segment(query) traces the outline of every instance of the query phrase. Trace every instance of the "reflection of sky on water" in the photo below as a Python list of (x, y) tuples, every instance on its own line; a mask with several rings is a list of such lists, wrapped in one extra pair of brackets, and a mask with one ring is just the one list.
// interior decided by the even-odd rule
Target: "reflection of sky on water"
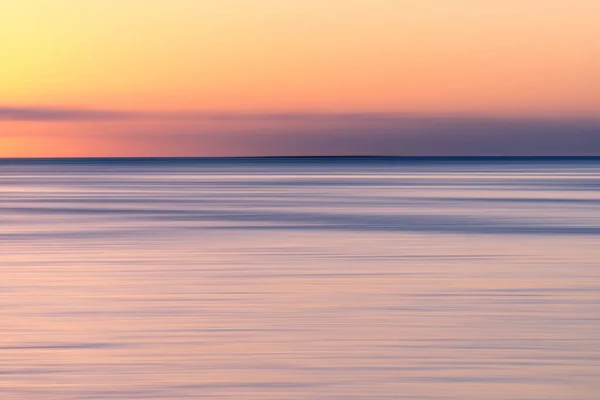
[(0, 166), (1, 268), (3, 299), (0, 357), (0, 391), (8, 400), (69, 399), (309, 399), (592, 400), (600, 388), (596, 378), (600, 371), (598, 303), (600, 251), (597, 246), (600, 222), (597, 163), (315, 163), (143, 163), (8, 165)]

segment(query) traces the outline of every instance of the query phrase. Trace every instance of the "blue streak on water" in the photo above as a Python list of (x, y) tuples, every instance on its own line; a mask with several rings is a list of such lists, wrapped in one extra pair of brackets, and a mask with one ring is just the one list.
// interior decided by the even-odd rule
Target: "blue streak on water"
[(10, 400), (67, 399), (298, 399), (595, 400), (599, 391), (600, 361), (600, 159), (515, 159), (276, 158), (272, 159), (128, 159), (0, 160), (0, 289), (4, 299), (0, 337), (0, 398)]

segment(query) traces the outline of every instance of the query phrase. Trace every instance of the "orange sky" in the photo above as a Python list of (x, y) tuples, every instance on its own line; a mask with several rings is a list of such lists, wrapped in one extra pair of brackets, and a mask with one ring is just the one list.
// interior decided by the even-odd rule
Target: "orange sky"
[[(0, 68), (0, 108), (55, 108), (101, 110), (136, 110), (168, 112), (216, 110), (226, 112), (272, 113), (277, 112), (395, 112), (427, 115), (520, 116), (594, 118), (600, 115), (600, 1), (594, 0), (222, 0), (21, 0), (0, 6), (0, 50), (3, 56)], [(181, 146), (167, 140), (182, 131), (187, 135), (249, 134), (272, 129), (271, 123), (240, 121), (158, 121), (23, 121), (13, 116), (0, 122), (0, 156), (179, 155)], [(209, 139), (190, 154), (216, 155), (228, 153), (224, 144), (212, 148)], [(303, 135), (297, 122), (277, 125), (287, 135)], [(235, 155), (245, 150), (231, 140)], [(312, 121), (310, 131), (318, 130), (320, 121)], [(159, 144), (145, 138), (162, 136)]]

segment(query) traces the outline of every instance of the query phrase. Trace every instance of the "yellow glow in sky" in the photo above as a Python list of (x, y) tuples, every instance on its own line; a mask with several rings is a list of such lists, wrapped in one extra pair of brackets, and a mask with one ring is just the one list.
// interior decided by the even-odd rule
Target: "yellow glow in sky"
[(97, 106), (237, 109), (278, 108), (457, 110), (507, 111), (565, 109), (576, 112), (597, 112), (600, 102), (600, 27), (597, 22), (600, 6), (597, 0), (531, 0), (525, 1), (445, 0), (286, 0), (22, 0), (3, 5), (1, 17), (3, 62), (0, 77), (0, 103), (68, 104)]

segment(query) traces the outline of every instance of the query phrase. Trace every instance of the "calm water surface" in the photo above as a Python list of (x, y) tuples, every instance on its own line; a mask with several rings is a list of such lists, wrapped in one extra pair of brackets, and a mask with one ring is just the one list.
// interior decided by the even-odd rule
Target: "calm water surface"
[(0, 162), (0, 399), (5, 400), (156, 399), (291, 400), (599, 400), (600, 396), (600, 161), (440, 161), (402, 162), (390, 160), (270, 160), (10, 161)]

